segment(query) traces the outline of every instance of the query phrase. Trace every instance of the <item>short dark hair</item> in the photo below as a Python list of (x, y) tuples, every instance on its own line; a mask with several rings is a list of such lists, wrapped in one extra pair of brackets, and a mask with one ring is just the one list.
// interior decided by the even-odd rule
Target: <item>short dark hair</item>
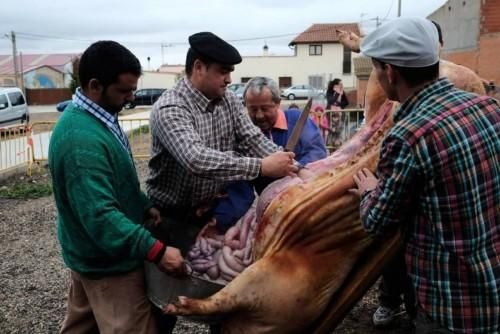
[[(389, 64), (397, 70), (403, 79), (407, 82), (409, 86), (414, 87), (429, 81), (436, 80), (439, 76), (439, 67), (440, 61), (432, 65), (425, 67), (412, 68), (410, 67), (403, 67)], [(387, 63), (374, 58), (382, 67)]]
[(333, 79), (335, 80), (329, 81), (327, 89), (327, 92), (333, 90), (333, 88), (334, 86), (339, 84), (342, 80), (338, 78)]
[(140, 63), (136, 56), (121, 44), (113, 41), (98, 41), (89, 46), (82, 55), (79, 62), (79, 77), (82, 88), (86, 87), (89, 83), (91, 79), (97, 79), (105, 89), (110, 85), (117, 82), (119, 75), (126, 73), (130, 73), (137, 76), (141, 76), (142, 72)]
[(194, 63), (197, 59), (204, 63), (207, 67), (208, 67), (215, 62), (208, 58), (201, 55), (197, 52), (191, 48), (189, 48), (186, 57), (185, 71), (187, 75), (187, 76), (191, 76), (193, 69)]

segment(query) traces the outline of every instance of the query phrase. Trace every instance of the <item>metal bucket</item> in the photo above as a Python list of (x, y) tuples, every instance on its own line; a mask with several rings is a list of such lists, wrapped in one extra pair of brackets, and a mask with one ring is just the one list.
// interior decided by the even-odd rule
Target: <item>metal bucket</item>
[[(225, 286), (218, 284), (194, 277), (195, 276), (188, 276), (184, 278), (174, 278), (159, 270), (155, 264), (149, 262), (145, 262), (145, 273), (147, 285), (147, 295), (150, 301), (157, 307), (162, 308), (172, 302), (176, 302), (179, 296), (184, 296), (192, 298), (202, 299), (211, 296)], [(191, 321), (210, 323), (217, 323), (221, 321), (221, 316), (191, 316), (182, 318)]]

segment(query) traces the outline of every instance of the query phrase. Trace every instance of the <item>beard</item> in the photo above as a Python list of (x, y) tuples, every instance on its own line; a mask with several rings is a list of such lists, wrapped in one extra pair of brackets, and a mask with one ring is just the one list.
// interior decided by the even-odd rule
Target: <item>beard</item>
[(122, 110), (126, 103), (124, 102), (120, 104), (113, 103), (108, 95), (106, 89), (102, 92), (101, 97), (101, 103), (99, 104), (103, 109), (112, 114), (116, 114), (120, 112)]

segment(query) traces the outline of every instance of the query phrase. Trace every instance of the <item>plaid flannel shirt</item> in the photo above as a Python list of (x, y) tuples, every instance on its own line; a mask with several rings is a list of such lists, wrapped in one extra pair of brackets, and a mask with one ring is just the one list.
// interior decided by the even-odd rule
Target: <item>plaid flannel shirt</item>
[(229, 90), (222, 99), (215, 101), (207, 99), (201, 92), (194, 88), (188, 79), (184, 78), (172, 89), (166, 91), (154, 105), (151, 117), (152, 144), (149, 176), (146, 182), (147, 191), (154, 203), (162, 207), (193, 208), (212, 200), (222, 189), (226, 182), (234, 180), (251, 180), (258, 176), (261, 164), (261, 159), (278, 150), (277, 146), (263, 135), (259, 128), (252, 123), (239, 99)]
[(433, 320), (457, 333), (498, 333), (500, 320), (500, 109), (497, 101), (455, 89), (447, 79), (440, 79), (421, 90), (407, 100), (395, 114), (395, 125), (384, 141), (377, 170), (379, 181), (375, 190), (362, 197), (361, 208), (362, 222), (367, 230), (376, 235), (382, 234), (389, 228), (399, 226), (405, 232), (407, 268), (415, 288), (419, 304)]
[(83, 94), (80, 86), (76, 91), (72, 101), (74, 104), (91, 114), (102, 122), (113, 134), (123, 147), (129, 154), (130, 159), (133, 161), (132, 154), (128, 139), (122, 128), (120, 126), (118, 122), (118, 114), (112, 114), (108, 112), (88, 98)]

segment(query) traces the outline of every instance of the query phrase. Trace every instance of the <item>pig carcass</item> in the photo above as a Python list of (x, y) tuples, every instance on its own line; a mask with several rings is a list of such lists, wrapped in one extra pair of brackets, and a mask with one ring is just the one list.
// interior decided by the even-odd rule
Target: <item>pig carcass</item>
[[(392, 114), (399, 104), (386, 98), (373, 76), (366, 96), (376, 96), (380, 98), (367, 101), (366, 125), (338, 150), (326, 159), (312, 163), (307, 166), (315, 175), (305, 180), (287, 177), (271, 184), (260, 197), (258, 205), (245, 216), (248, 226), (240, 225), (249, 241), (233, 238), (232, 255), (250, 245), (252, 252), (251, 261), (244, 255), (245, 251), (238, 253), (242, 272), (234, 271), (222, 278), (227, 284), (221, 291), (205, 299), (194, 299), (179, 296), (179, 301), (164, 307), (167, 313), (186, 316), (194, 315), (223, 317), (223, 333), (330, 333), (380, 275), (383, 265), (399, 248), (399, 235), (393, 235), (382, 243), (374, 242), (363, 229), (359, 216), (359, 199), (347, 191), (354, 187), (353, 174), (364, 167), (375, 171), (383, 138), (392, 125)], [(481, 80), (475, 76), (471, 76), (469, 71), (448, 62), (442, 62), (452, 81), (460, 88), (470, 88), (470, 83)], [(208, 277), (215, 277), (214, 270), (221, 270), (219, 259), (225, 255), (219, 253), (215, 262), (204, 266), (206, 270), (214, 268)], [(230, 250), (225, 248), (226, 256), (231, 255)]]

